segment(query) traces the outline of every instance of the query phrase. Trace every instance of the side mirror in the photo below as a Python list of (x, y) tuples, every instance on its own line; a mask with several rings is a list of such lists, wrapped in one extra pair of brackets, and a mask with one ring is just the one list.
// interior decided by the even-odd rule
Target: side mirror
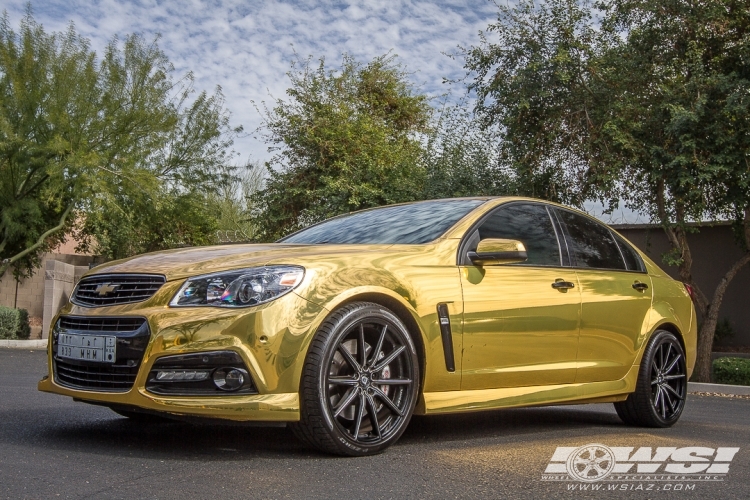
[(480, 241), (476, 251), (469, 251), (468, 256), (472, 263), (479, 266), (484, 266), (519, 263), (527, 261), (527, 253), (524, 245), (520, 241), (504, 239), (487, 238)]

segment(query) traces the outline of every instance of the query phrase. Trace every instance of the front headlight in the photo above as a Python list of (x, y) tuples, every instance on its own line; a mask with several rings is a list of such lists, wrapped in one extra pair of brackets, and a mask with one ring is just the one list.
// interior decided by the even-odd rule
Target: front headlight
[(304, 276), (304, 267), (284, 265), (235, 270), (189, 278), (170, 302), (172, 307), (189, 306), (245, 307), (261, 304), (275, 299), (289, 292), (299, 284)]

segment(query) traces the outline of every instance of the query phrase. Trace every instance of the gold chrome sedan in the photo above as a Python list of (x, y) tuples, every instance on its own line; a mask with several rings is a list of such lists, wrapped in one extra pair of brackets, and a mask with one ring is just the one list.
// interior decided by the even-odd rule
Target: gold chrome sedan
[(507, 197), (436, 200), (377, 208), (333, 218), (270, 244), (203, 247), (153, 253), (102, 265), (83, 277), (53, 323), (49, 353), (50, 376), (40, 382), (39, 389), (102, 405), (131, 418), (155, 414), (174, 418), (201, 417), (288, 424), (303, 441), (327, 452), (354, 456), (378, 453), (400, 438), (413, 414), (433, 414), (536, 405), (613, 402), (620, 418), (630, 425), (668, 427), (678, 420), (684, 408), (687, 385), (696, 358), (696, 319), (689, 288), (667, 276), (658, 266), (610, 228), (583, 213), (539, 200)]

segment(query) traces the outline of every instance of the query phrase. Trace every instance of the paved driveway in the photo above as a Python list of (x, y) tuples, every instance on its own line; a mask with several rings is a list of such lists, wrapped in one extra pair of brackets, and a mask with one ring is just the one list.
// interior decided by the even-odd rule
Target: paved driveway
[[(681, 421), (674, 428), (653, 430), (625, 427), (609, 405), (597, 405), (505, 410), (455, 416), (415, 418), (399, 443), (381, 455), (358, 459), (330, 457), (303, 448), (286, 429), (176, 423), (136, 425), (104, 408), (77, 403), (68, 398), (36, 392), (36, 382), (46, 372), (44, 352), (0, 349), (0, 498), (326, 498), (750, 498), (750, 399), (691, 396)], [(599, 443), (615, 449), (649, 447), (655, 452), (657, 447), (740, 447), (722, 481), (601, 481), (593, 483), (541, 480), (557, 447), (577, 447), (590, 443)]]

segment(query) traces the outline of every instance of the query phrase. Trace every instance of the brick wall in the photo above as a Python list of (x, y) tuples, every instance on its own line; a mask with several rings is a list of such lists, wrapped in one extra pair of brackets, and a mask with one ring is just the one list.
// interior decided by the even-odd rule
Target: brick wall
[[(42, 335), (47, 339), (51, 317), (49, 312), (51, 307), (56, 307), (55, 312), (62, 306), (72, 290), (73, 285), (88, 268), (88, 264), (92, 261), (93, 256), (52, 253), (48, 253), (43, 255), (41, 268), (36, 271), (32, 277), (23, 280), (17, 284), (10, 269), (5, 273), (0, 281), (0, 305), (26, 309), (30, 317), (43, 319)], [(50, 307), (45, 307), (45, 293), (50, 293)]]

